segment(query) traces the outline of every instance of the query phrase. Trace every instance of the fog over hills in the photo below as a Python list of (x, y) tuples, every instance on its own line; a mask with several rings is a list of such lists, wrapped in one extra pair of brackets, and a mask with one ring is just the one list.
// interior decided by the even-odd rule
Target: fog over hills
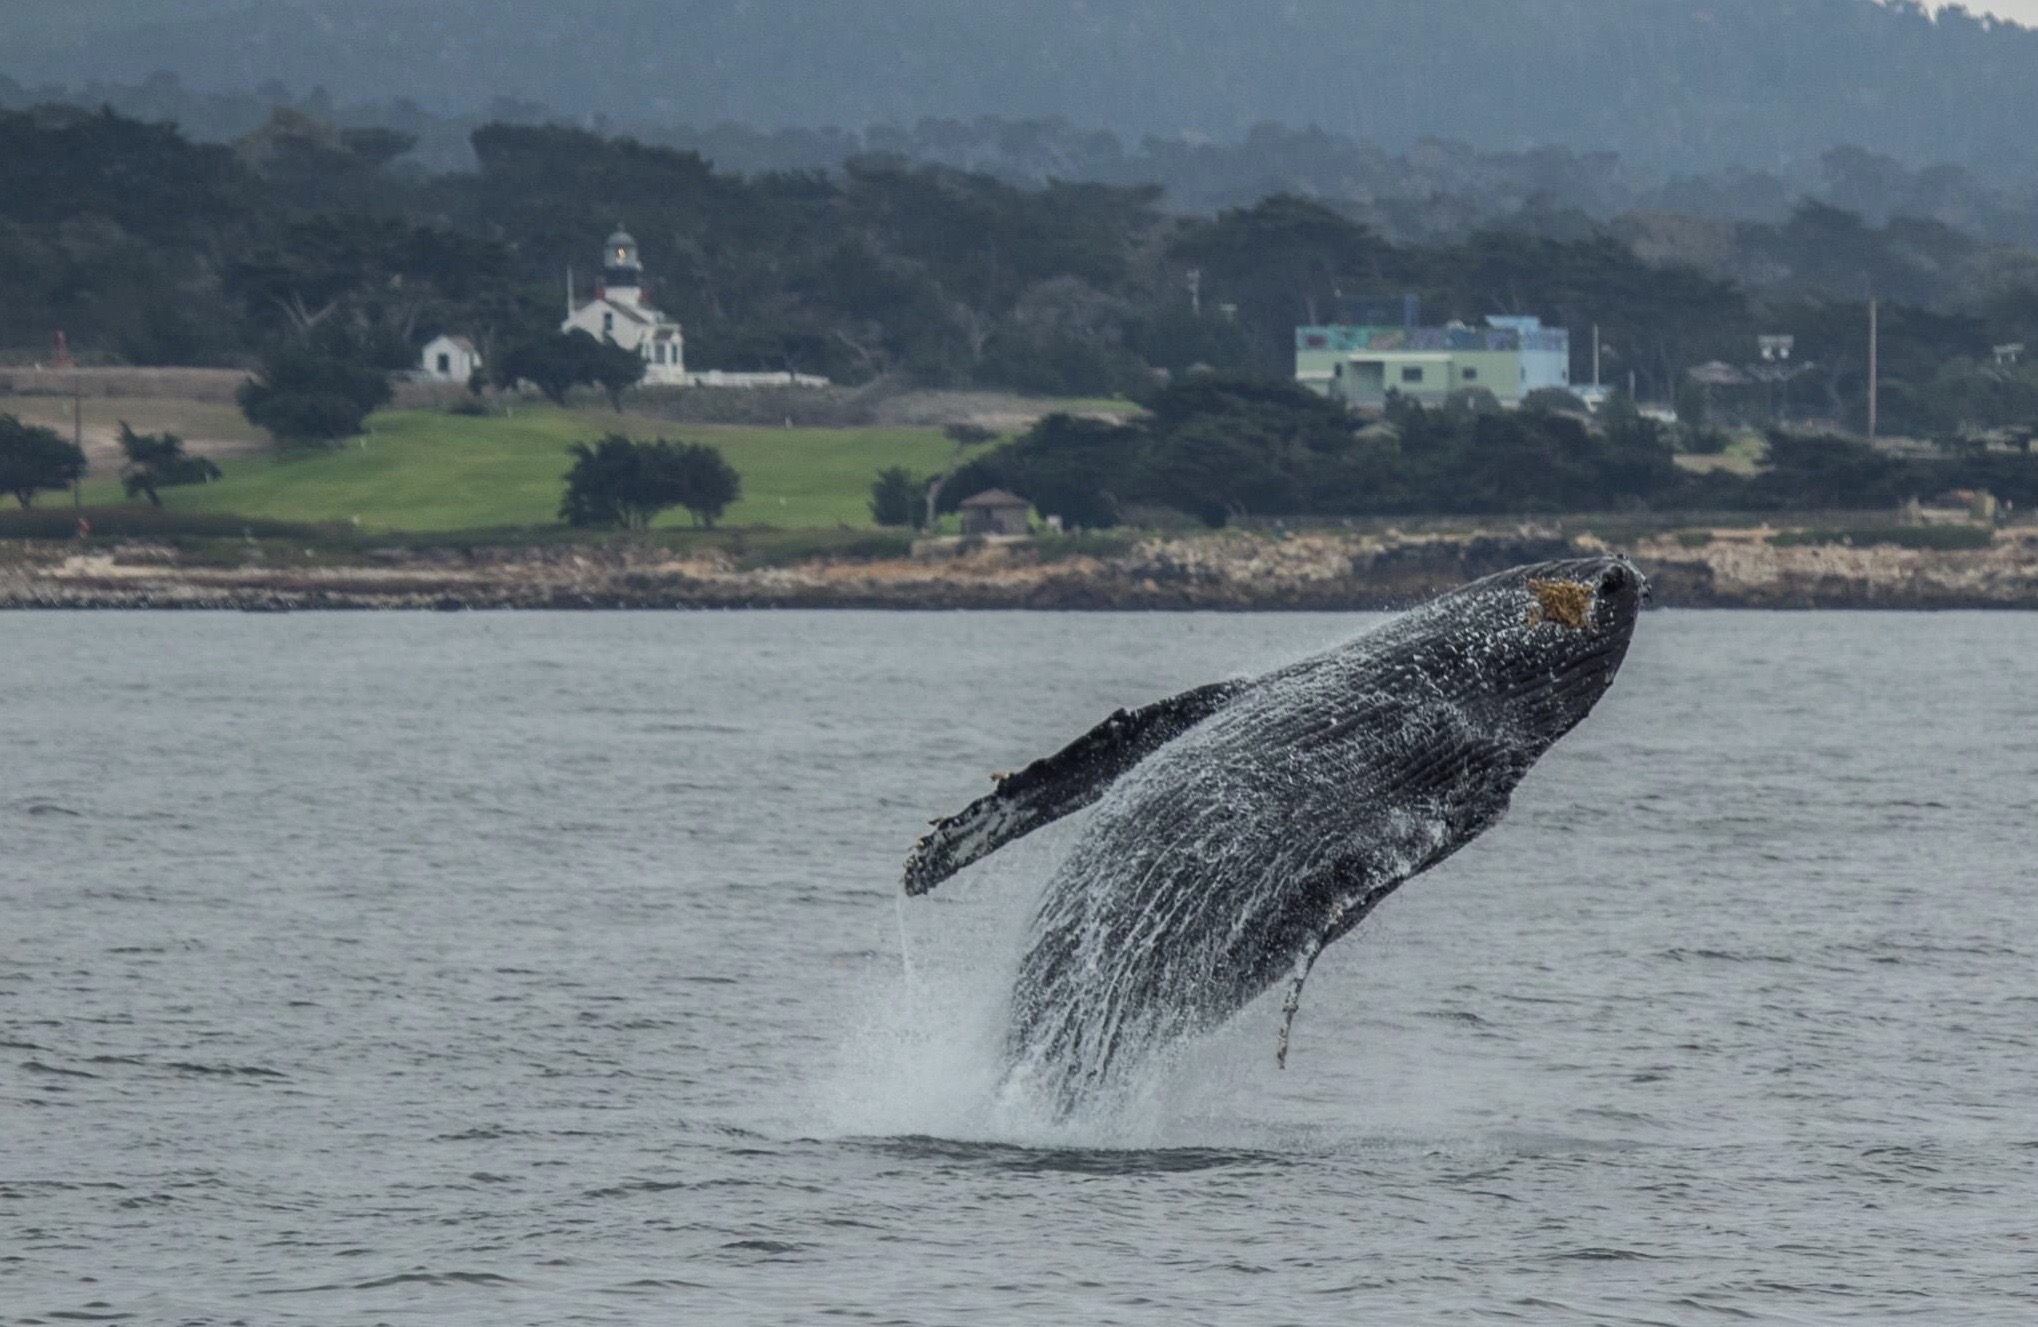
[(273, 81), (299, 93), (322, 85), (340, 102), (411, 100), (438, 115), (480, 115), (507, 97), (571, 118), (607, 117), (621, 124), (742, 122), (764, 128), (909, 124), (928, 118), (1050, 118), (1123, 135), (1238, 139), (1255, 123), (1314, 126), (1401, 152), (1430, 137), (1512, 152), (1544, 145), (1618, 152), (1630, 168), (1666, 173), (1797, 166), (1844, 142), (1910, 162), (1958, 163), (1998, 180), (2038, 175), (2038, 137), (2029, 132), (2030, 89), (2038, 85), (2038, 32), (1994, 20), (1872, 0), (1533, 0), (1469, 4), (1371, 0), (1030, 0), (1025, 4), (913, 0), (601, 0), (548, 6), (513, 0), (131, 0), (12, 0), (0, 15), (0, 71), (25, 90), (140, 81), (168, 70), (190, 88), (249, 92)]

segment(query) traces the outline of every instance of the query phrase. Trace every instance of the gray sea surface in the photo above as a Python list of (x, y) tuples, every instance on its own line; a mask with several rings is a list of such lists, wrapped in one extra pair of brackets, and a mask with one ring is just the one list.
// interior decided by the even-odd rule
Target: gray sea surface
[(2038, 615), (1650, 613), (1610, 696), (1528, 776), (1500, 827), (1399, 894), (1316, 966), (1285, 1072), (1274, 1065), (1279, 992), (1175, 1056), (1119, 1114), (1054, 1125), (997, 1094), (998, 1017), (1030, 906), (1079, 822), (1042, 830), (917, 901), (897, 896), (898, 865), (922, 825), (1121, 706), (1290, 659), (1366, 627), (1364, 616), (775, 613), (598, 615), (0, 615), (0, 1323), (629, 1323), (2010, 1322), (2038, 1319)]

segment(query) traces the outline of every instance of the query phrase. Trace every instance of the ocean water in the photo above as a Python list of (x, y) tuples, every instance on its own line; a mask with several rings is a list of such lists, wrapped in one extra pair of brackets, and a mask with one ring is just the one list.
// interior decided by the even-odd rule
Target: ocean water
[(1053, 1125), (996, 1095), (997, 1018), (1029, 908), (1075, 826), (1024, 839), (922, 900), (897, 897), (897, 868), (921, 825), (1120, 706), (1284, 661), (1364, 628), (1365, 616), (955, 614), (327, 615), (6, 614), (0, 625), (0, 1324), (1343, 1322), (2014, 1322), (2038, 1313), (2038, 616), (1653, 612), (1610, 695), (1527, 779), (1499, 828), (1399, 894), (1316, 966), (1285, 1072), (1274, 1065), (1279, 992), (1173, 1058), (1120, 1114)]

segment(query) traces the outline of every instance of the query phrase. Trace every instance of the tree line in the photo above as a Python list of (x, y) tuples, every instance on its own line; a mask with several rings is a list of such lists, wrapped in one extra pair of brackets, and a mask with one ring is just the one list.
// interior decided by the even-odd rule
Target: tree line
[(961, 500), (988, 488), (1007, 488), (1068, 527), (1163, 526), (1193, 519), (1214, 527), (1245, 519), (1445, 514), (1496, 515), (1590, 511), (1795, 511), (1886, 507), (1960, 488), (1986, 489), (2016, 505), (2038, 502), (2038, 458), (2028, 450), (1953, 449), (1927, 456), (1892, 455), (1854, 437), (1771, 429), (1767, 435), (1769, 465), (1755, 474), (1687, 471), (1674, 460), (1703, 425), (1659, 422), (1617, 393), (1593, 416), (1561, 389), (1532, 393), (1519, 410), (1502, 410), (1486, 393), (1462, 392), (1438, 408), (1394, 396), (1380, 419), (1360, 419), (1295, 383), (1208, 375), (1169, 387), (1150, 398), (1146, 415), (1123, 421), (1052, 414), (1018, 437), (939, 478), (888, 470), (873, 483), (871, 508), (879, 524), (921, 526), (930, 510), (954, 511)]
[[(1420, 142), (1389, 146), (1369, 137), (1261, 120), (1238, 134), (1123, 134), (1054, 117), (977, 115), (967, 119), (939, 116), (852, 128), (746, 124), (725, 118), (695, 125), (610, 116), (604, 133), (699, 155), (739, 174), (834, 172), (856, 157), (876, 157), (987, 174), (1006, 183), (1037, 188), (1054, 179), (1121, 186), (1158, 185), (1169, 210), (1190, 215), (1246, 206), (1277, 190), (1323, 201), (1399, 243), (1431, 243), (1485, 229), (1643, 225), (1663, 217), (1776, 226), (1805, 199), (1852, 212), (1879, 226), (1893, 217), (1930, 218), (1990, 244), (2038, 248), (2038, 185), (1998, 155), (1960, 165), (1935, 153), (1904, 159), (1841, 132), (1829, 146), (1781, 162), (1767, 149), (1757, 158), (1699, 166), (1684, 152), (1674, 158), (1675, 170), (1608, 147), (1573, 147), (1560, 137), (1529, 148), (1500, 148), (1426, 130)], [(483, 112), (441, 115), (407, 101), (341, 102), (320, 88), (298, 96), (274, 80), (253, 91), (199, 90), (163, 72), (137, 83), (30, 89), (0, 77), (0, 109), (24, 110), (47, 102), (94, 109), (107, 105), (131, 119), (178, 124), (196, 142), (231, 143), (256, 135), (279, 111), (401, 145), (390, 167), (400, 173), (456, 174), (476, 168), (470, 135), (483, 125), (573, 123), (577, 117), (534, 102), (497, 96)], [(1703, 264), (1715, 246), (1698, 241), (1684, 257)]]
[[(1590, 328), (1598, 327), (1605, 378), (1668, 402), (1693, 364), (1753, 361), (1758, 333), (1794, 334), (1804, 372), (1763, 395), (1766, 415), (1860, 428), (1867, 409), (1865, 299), (1883, 300), (1884, 428), (1931, 433), (2029, 422), (2030, 359), (1997, 356), (1997, 346), (2038, 345), (2038, 257), (1989, 246), (1939, 221), (1897, 217), (1876, 222), (1829, 204), (1805, 203), (1774, 224), (1657, 216), (1604, 226), (1554, 208), (1531, 209), (1509, 224), (1427, 243), (1401, 242), (1335, 205), (1283, 192), (1206, 216), (1169, 212), (1157, 187), (1053, 182), (1031, 187), (964, 170), (865, 155), (836, 170), (729, 174), (698, 154), (572, 128), (492, 123), (473, 133), (476, 170), (433, 175), (400, 167), (405, 136), (285, 114), (231, 148), (113, 113), (48, 107), (0, 114), (0, 343), (15, 358), (41, 355), (58, 328), (87, 359), (148, 364), (262, 364), (265, 379), (318, 376), (288, 357), (302, 349), (381, 373), (412, 366), (416, 345), (441, 330), (473, 335), (497, 373), (514, 364), (555, 395), (589, 382), (616, 396), (622, 369), (555, 342), (569, 266), (587, 279), (598, 240), (621, 220), (641, 240), (653, 300), (687, 327), (689, 359), (699, 366), (820, 373), (850, 385), (885, 378), (931, 386), (992, 386), (1055, 395), (1136, 395), (1194, 370), (1287, 377), (1297, 323), (1398, 319), (1403, 295), (1417, 296), (1425, 322), (1530, 312), (1573, 330), (1573, 381), (1590, 375)], [(334, 381), (297, 393), (326, 400), (276, 413), (302, 431), (331, 433), (339, 400), (372, 406), (368, 387)]]

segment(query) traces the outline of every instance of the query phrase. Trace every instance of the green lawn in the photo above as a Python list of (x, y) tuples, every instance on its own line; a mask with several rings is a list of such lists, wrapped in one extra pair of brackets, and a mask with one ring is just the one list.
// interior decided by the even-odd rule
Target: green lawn
[(1762, 435), (1752, 430), (1742, 430), (1732, 435), (1724, 451), (1714, 454), (1680, 453), (1673, 459), (1680, 468), (1692, 473), (1722, 472), (1744, 477), (1752, 476), (1761, 471), (1767, 458), (1767, 444)]
[[(349, 522), (357, 517), (363, 530), (424, 532), (554, 524), (568, 466), (567, 444), (617, 430), (642, 440), (658, 436), (710, 443), (720, 448), (742, 476), (744, 496), (723, 516), (723, 524), (803, 528), (870, 525), (867, 491), (878, 470), (898, 464), (923, 475), (946, 467), (956, 448), (934, 428), (794, 429), (680, 424), (607, 411), (519, 407), (513, 417), (468, 417), (424, 410), (383, 412), (370, 419), (370, 435), (330, 453), (257, 456), (225, 461), (221, 483), (162, 491), (168, 508), (302, 522)], [(120, 491), (112, 478), (97, 478), (84, 485), (87, 504), (118, 503)], [(668, 512), (660, 525), (686, 525), (685, 512)]]

